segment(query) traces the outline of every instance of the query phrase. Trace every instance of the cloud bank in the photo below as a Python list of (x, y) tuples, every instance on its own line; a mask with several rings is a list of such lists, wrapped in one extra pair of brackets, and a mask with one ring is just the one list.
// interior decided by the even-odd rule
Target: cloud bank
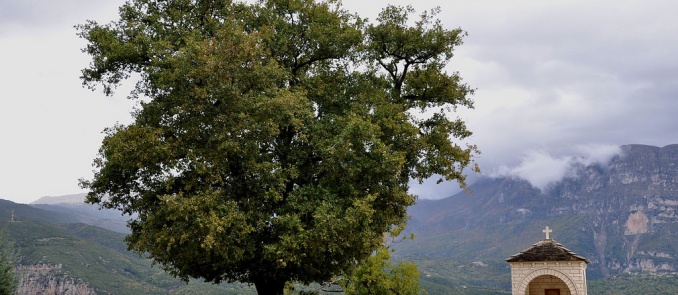
[(612, 158), (621, 153), (621, 147), (614, 145), (607, 145), (599, 144), (597, 145), (580, 145), (574, 149), (580, 152), (575, 155), (554, 156), (543, 150), (530, 150), (525, 153), (520, 164), (514, 167), (500, 166), (497, 171), (491, 174), (492, 177), (515, 177), (523, 179), (527, 181), (534, 187), (544, 191), (565, 178), (576, 177), (576, 168), (582, 165), (586, 166), (595, 164), (603, 166), (607, 166)]

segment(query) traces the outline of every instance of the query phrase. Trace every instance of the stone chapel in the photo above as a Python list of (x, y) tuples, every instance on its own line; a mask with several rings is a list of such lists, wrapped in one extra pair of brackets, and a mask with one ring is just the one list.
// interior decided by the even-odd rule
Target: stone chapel
[(550, 238), (551, 229), (547, 226), (543, 231), (547, 237), (529, 248), (506, 259), (511, 269), (512, 295), (587, 295), (586, 270), (589, 261), (566, 248), (561, 244)]

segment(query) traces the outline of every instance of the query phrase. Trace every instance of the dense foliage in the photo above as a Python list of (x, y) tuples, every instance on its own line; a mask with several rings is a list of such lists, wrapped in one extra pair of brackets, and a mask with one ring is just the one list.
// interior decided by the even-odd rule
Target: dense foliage
[(14, 270), (14, 265), (12, 259), (12, 247), (10, 243), (6, 240), (4, 229), (0, 233), (0, 295), (9, 295), (14, 294), (17, 284), (17, 279)]
[(396, 250), (390, 248), (397, 243), (408, 239), (414, 239), (414, 234), (407, 236), (399, 237), (404, 230), (406, 224), (403, 223), (392, 228), (385, 236), (385, 244), (374, 252), (370, 257), (360, 262), (352, 272), (346, 276), (343, 286), (347, 295), (377, 295), (381, 294), (408, 295), (413, 295), (424, 294), (425, 292), (420, 286), (419, 280), (421, 275), (414, 263), (409, 261), (398, 261), (395, 266), (390, 253)]
[(137, 215), (127, 239), (130, 250), (146, 253), (169, 272), (184, 279), (194, 277), (216, 282), (224, 280), (253, 283), (261, 294), (280, 294), (288, 280), (304, 283), (322, 281), (349, 270), (381, 246), (383, 233), (406, 219), (406, 209), (417, 197), (408, 193), (410, 179), (422, 180), (435, 175), (464, 184), (463, 169), (472, 165), (474, 146), (457, 143), (471, 135), (462, 120), (450, 117), (450, 111), (459, 106), (472, 107), (471, 90), (456, 73), (449, 74), (444, 69), (464, 34), (460, 29), (447, 30), (434, 18), (437, 11), (425, 12), (417, 21), (409, 22), (410, 8), (387, 6), (373, 25), (342, 9), (338, 1), (317, 2), (309, 0), (264, 0), (255, 4), (237, 3), (225, 0), (131, 0), (120, 8), (120, 20), (104, 25), (91, 21), (79, 27), (80, 35), (89, 41), (86, 51), (93, 60), (81, 78), (90, 88), (100, 84), (108, 95), (125, 78), (137, 73), (141, 78), (132, 97), (146, 97), (135, 112), (133, 124), (108, 129), (95, 165), (94, 179), (81, 181), (90, 190), (87, 201)]
[(595, 295), (620, 295), (643, 294), (660, 294), (665, 295), (674, 294), (678, 294), (678, 275), (674, 274), (663, 275), (643, 274), (626, 274), (624, 275), (593, 281), (589, 281), (588, 294)]

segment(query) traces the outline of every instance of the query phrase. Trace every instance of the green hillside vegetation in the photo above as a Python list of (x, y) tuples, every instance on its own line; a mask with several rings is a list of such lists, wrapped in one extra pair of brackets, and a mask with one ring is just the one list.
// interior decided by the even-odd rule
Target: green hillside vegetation
[(510, 294), (510, 284), (507, 280), (510, 274), (509, 266), (502, 261), (490, 262), (486, 263), (478, 261), (474, 263), (462, 263), (453, 259), (426, 259), (419, 257), (408, 257), (407, 259), (416, 263), (422, 275), (420, 282), (422, 287), (429, 294), (460, 294), (487, 295)]
[[(427, 257), (409, 256), (405, 259), (415, 262), (422, 274), (420, 285), (430, 295), (440, 294), (477, 295), (494, 295), (511, 294), (510, 287), (510, 269), (503, 259), (492, 261), (461, 262), (454, 259), (439, 259)], [(641, 275), (627, 275), (617, 276), (605, 279), (588, 280), (588, 295), (627, 295), (648, 294), (659, 295), (678, 294), (678, 274), (664, 275), (645, 274)]]
[[(515, 220), (503, 223), (487, 218), (477, 218), (477, 223), (461, 228), (450, 223), (449, 230), (442, 234), (432, 235), (418, 235), (416, 239), (397, 245), (397, 258), (410, 260), (417, 264), (422, 274), (421, 285), (429, 294), (452, 294), (489, 295), (510, 294), (510, 269), (504, 259), (529, 247), (540, 239), (533, 234), (541, 232), (543, 223), (562, 230), (556, 233), (555, 239), (577, 253), (594, 252), (593, 242), (589, 237), (580, 234), (581, 229), (587, 227), (585, 216), (580, 215), (571, 215), (546, 218)], [(600, 294), (678, 294), (678, 276), (662, 275), (622, 276), (606, 279), (594, 275), (600, 271), (598, 265), (590, 264), (587, 270), (589, 295)], [(673, 239), (661, 234), (675, 228), (676, 224), (664, 224), (657, 228), (660, 234), (643, 242), (652, 244), (654, 249), (665, 249), (665, 253), (675, 253)], [(620, 247), (623, 243), (618, 236), (609, 236), (606, 251), (613, 253), (626, 253)], [(658, 262), (662, 258), (652, 257)]]
[(84, 195), (80, 204), (69, 203), (57, 204), (32, 204), (29, 206), (68, 216), (75, 221), (68, 221), (71, 222), (80, 222), (118, 232), (127, 234), (131, 231), (127, 227), (127, 222), (130, 216), (123, 216), (121, 212), (116, 210), (99, 208), (99, 206), (95, 206), (84, 203)]
[(13, 249), (12, 245), (6, 239), (4, 230), (0, 230), (0, 295), (10, 295), (15, 293), (18, 281), (14, 269), (13, 260), (14, 256)]
[(582, 247), (594, 244), (576, 233), (578, 229), (585, 225), (585, 219), (581, 216), (561, 216), (542, 220), (533, 220), (513, 221), (498, 225), (496, 221), (488, 218), (479, 218), (477, 224), (468, 225), (472, 229), (449, 226), (449, 230), (444, 233), (435, 235), (419, 235), (413, 240), (397, 245), (397, 258), (410, 260), (416, 263), (423, 275), (422, 280), (422, 287), (432, 294), (448, 294), (444, 292), (430, 292), (439, 285), (448, 286), (459, 286), (460, 290), (455, 290), (453, 294), (503, 294), (510, 290), (510, 269), (504, 259), (525, 249), (540, 240), (533, 235), (540, 232), (542, 224), (548, 224), (555, 228), (565, 229), (555, 237), (558, 241), (569, 247), (576, 245), (572, 250), (576, 252), (583, 251)]
[(14, 213), (16, 220), (30, 219), (36, 221), (41, 221), (49, 223), (71, 223), (78, 222), (78, 220), (68, 214), (64, 214), (59, 212), (55, 212), (42, 210), (37, 210), (31, 206), (23, 204), (19, 204), (6, 200), (0, 199), (0, 220), (4, 221), (8, 221), (11, 219), (11, 215)]
[(650, 275), (625, 275), (599, 280), (589, 282), (588, 294), (593, 295), (632, 295), (643, 294), (666, 295), (671, 295), (678, 294), (678, 275), (664, 275), (660, 276)]
[[(102, 294), (257, 294), (253, 287), (240, 284), (228, 284), (216, 285), (194, 281), (186, 284), (168, 275), (152, 262), (126, 250), (124, 234), (81, 223), (73, 223), (67, 212), (57, 214), (0, 199), (0, 227), (6, 229), (6, 237), (12, 242), (22, 265), (43, 263), (62, 266), (62, 272), (70, 277), (86, 282)], [(481, 220), (476, 226), (483, 229), (484, 234), (472, 233), (461, 236), (458, 228), (437, 237), (419, 237), (398, 244), (394, 253), (396, 259), (406, 259), (416, 263), (421, 274), (421, 286), (428, 294), (493, 295), (510, 294), (510, 269), (503, 259), (530, 246), (534, 239), (529, 233), (539, 232), (540, 228), (537, 224), (547, 223), (555, 227), (569, 229), (558, 232), (557, 239), (577, 252), (586, 250), (579, 247), (591, 241), (578, 241), (577, 229), (585, 225), (583, 218), (576, 216), (563, 216), (534, 222), (512, 222), (498, 226), (490, 220)], [(589, 280), (589, 295), (630, 294), (678, 294), (678, 275), (628, 275), (599, 280)], [(452, 244), (468, 258), (461, 261), (446, 249)], [(295, 286), (296, 290), (314, 294), (319, 288), (315, 286)], [(646, 241), (672, 250), (665, 239), (658, 238)], [(8, 222), (14, 209), (16, 222)]]
[[(17, 263), (21, 265), (50, 264), (49, 265), (62, 265), (62, 274), (86, 282), (101, 294), (131, 294), (209, 294), (255, 294), (254, 289), (246, 285), (234, 284), (217, 285), (192, 281), (187, 284), (170, 276), (157, 266), (153, 266), (151, 260), (143, 258), (126, 250), (123, 234), (80, 223), (60, 223), (71, 219), (52, 212), (0, 200), (0, 221), (0, 227), (5, 228), (8, 241), (12, 242), (18, 258)], [(8, 222), (14, 209), (15, 222)]]

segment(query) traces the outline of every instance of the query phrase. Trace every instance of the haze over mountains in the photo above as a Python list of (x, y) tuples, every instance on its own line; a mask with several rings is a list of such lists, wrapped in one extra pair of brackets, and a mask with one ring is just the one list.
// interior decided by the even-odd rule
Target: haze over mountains
[[(470, 186), (472, 194), (462, 193), (440, 200), (420, 200), (410, 210), (411, 218), (407, 230), (416, 234), (416, 239), (395, 244), (395, 256), (416, 262), (422, 274), (422, 286), (431, 294), (503, 294), (509, 290), (509, 269), (504, 259), (528, 247), (543, 238), (542, 228), (547, 225), (554, 230), (551, 237), (592, 262), (587, 269), (591, 294), (598, 294), (595, 287), (604, 283), (598, 279), (628, 274), (648, 274), (673, 286), (678, 282), (678, 239), (678, 145), (659, 147), (640, 145), (629, 145), (610, 150), (596, 158), (561, 158), (562, 165), (553, 165), (553, 169), (560, 169), (541, 178), (520, 177), (537, 174), (525, 173), (520, 176), (519, 170), (482, 179)], [(157, 277), (162, 272), (157, 268), (151, 270), (149, 261), (134, 262), (122, 241), (127, 218), (112, 210), (98, 210), (97, 206), (83, 204), (84, 194), (39, 199), (29, 206), (5, 201), (0, 202), (0, 219), (9, 220), (9, 213), (12, 209), (20, 222), (11, 223), (8, 229), (23, 252), (21, 266), (34, 272), (22, 272), (38, 276), (34, 269), (41, 264), (53, 267), (46, 272), (83, 284), (100, 293), (111, 292), (113, 287), (95, 279), (108, 273), (94, 274), (101, 269), (114, 269), (117, 274), (113, 279), (125, 281), (135, 288), (148, 288), (158, 294), (166, 294), (182, 285), (166, 276), (160, 280), (143, 278), (149, 276)], [(76, 265), (91, 265), (86, 272)], [(229, 289), (237, 294), (250, 289)]]
[(129, 233), (126, 222), (131, 218), (122, 215), (120, 211), (109, 209), (102, 209), (97, 205), (92, 205), (84, 203), (85, 198), (85, 194), (74, 194), (54, 197), (43, 197), (29, 204), (33, 207), (55, 212), (63, 213), (70, 216), (79, 222), (100, 227), (120, 233)]

